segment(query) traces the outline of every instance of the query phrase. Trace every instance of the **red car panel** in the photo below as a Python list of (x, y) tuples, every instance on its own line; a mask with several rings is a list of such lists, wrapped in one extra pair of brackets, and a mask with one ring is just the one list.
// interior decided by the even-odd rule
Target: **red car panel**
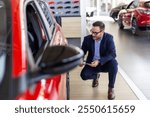
[[(12, 28), (12, 35), (13, 33), (12, 37), (13, 41), (12, 39), (12, 45), (13, 51), (12, 49), (13, 56), (12, 61), (13, 59), (13, 77), (16, 78), (21, 74), (22, 74), (24, 70), (25, 73), (27, 67), (26, 60), (23, 59), (27, 58), (25, 52), (26, 54), (25, 45), (25, 37), (22, 37), (26, 35), (23, 33), (21, 27), (22, 29), (21, 22), (21, 17), (20, 13), (21, 13), (20, 8), (20, 1), (16, 0), (11, 0), (12, 4), (13, 3), (11, 8), (12, 8), (11, 12), (12, 16), (12, 27), (16, 27), (14, 28)], [(20, 12), (18, 12), (19, 10)]]
[[(24, 14), (23, 11), (24, 2), (20, 0), (11, 0), (12, 4), (12, 20), (14, 21), (12, 25), (14, 27), (12, 31), (13, 33), (13, 46), (12, 44), (13, 50), (13, 78), (16, 78), (27, 71), (27, 54), (25, 45), (26, 41), (25, 39), (27, 38), (25, 34), (25, 26), (23, 26), (23, 23), (21, 24), (22, 19)], [(56, 80), (51, 80), (52, 78), (42, 82), (43, 81), (41, 81), (34, 86), (35, 88), (33, 92), (30, 88), (23, 94), (18, 99), (37, 99), (44, 98), (42, 99), (65, 99), (65, 98), (67, 96), (65, 95), (64, 95), (65, 97), (61, 97), (58, 98), (59, 92), (58, 93), (59, 89), (58, 88), (62, 89), (61, 88), (63, 87), (59, 87), (60, 80), (61, 75), (55, 77), (52, 79), (56, 78), (54, 79)], [(58, 34), (56, 33), (54, 38), (56, 38)], [(66, 40), (63, 36), (62, 40), (63, 40), (67, 41)], [(61, 36), (60, 34), (59, 37)], [(20, 10), (21, 8), (22, 10)], [(47, 90), (48, 88), (48, 92)], [(18, 12), (19, 11), (21, 12)]]

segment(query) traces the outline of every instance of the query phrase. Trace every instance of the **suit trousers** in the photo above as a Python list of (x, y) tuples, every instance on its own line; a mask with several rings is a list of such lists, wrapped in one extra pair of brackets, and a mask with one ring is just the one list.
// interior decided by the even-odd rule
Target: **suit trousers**
[(87, 65), (86, 64), (82, 70), (80, 75), (83, 80), (90, 80), (94, 79), (93, 80), (97, 78), (97, 74), (103, 72), (108, 72), (109, 80), (109, 82), (108, 87), (110, 88), (114, 88), (114, 84), (115, 84), (116, 77), (118, 70), (118, 65), (116, 60), (111, 60), (109, 61), (103, 65), (100, 65), (100, 64), (96, 67), (91, 67)]

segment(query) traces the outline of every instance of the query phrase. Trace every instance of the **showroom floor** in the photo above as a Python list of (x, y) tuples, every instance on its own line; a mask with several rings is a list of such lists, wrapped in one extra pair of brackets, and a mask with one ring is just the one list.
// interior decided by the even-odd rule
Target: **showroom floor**
[[(80, 77), (80, 72), (82, 68), (81, 67), (77, 67), (77, 68), (70, 72), (70, 99), (73, 100), (107, 100), (108, 80), (107, 73), (102, 73), (100, 78), (99, 81), (99, 86), (95, 88), (92, 88), (92, 82), (91, 80), (87, 81), (83, 81)], [(138, 99), (127, 83), (125, 81), (120, 74), (121, 73), (118, 73), (116, 81), (115, 90), (116, 98), (114, 99), (119, 100), (136, 100)]]

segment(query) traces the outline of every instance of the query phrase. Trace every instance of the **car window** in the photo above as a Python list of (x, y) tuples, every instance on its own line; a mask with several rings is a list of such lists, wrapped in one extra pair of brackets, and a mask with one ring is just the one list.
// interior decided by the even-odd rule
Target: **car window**
[[(5, 44), (6, 38), (6, 11), (4, 3), (1, 1), (0, 2), (0, 50), (2, 50), (2, 46), (6, 45)], [(0, 56), (2, 52), (3, 51), (0, 51)]]
[(133, 1), (127, 6), (127, 9), (133, 9), (137, 7), (138, 6), (137, 2)]
[(150, 1), (146, 2), (144, 4), (145, 9), (146, 8), (150, 8)]
[(42, 1), (39, 0), (38, 2), (47, 20), (49, 24), (50, 27), (53, 23), (52, 24), (52, 20), (51, 15), (50, 15), (48, 10), (47, 7), (46, 3)]
[(122, 9), (126, 9), (127, 5), (123, 5), (122, 8)]
[(27, 24), (27, 28), (28, 38), (29, 46), (32, 52), (32, 54), (34, 58), (35, 62), (36, 61), (43, 51), (45, 45), (47, 40), (46, 35), (45, 28), (39, 14), (39, 11), (38, 13), (35, 7), (35, 5), (33, 2), (32, 4), (28, 4), (26, 8)]
[(129, 9), (132, 9), (136, 8), (134, 4), (131, 4), (129, 7)]
[(5, 68), (5, 64), (6, 60), (5, 59), (7, 52), (6, 53), (6, 48), (8, 48), (8, 45), (6, 45), (6, 10), (4, 2), (0, 0), (0, 83), (3, 77)]
[(139, 6), (139, 2), (138, 1), (134, 1), (133, 4), (134, 8), (138, 7)]
[(55, 27), (55, 23), (51, 13), (49, 12), (51, 12), (49, 8), (48, 9), (49, 6), (44, 2), (40, 0), (38, 0), (38, 4), (39, 4), (43, 12), (43, 14), (44, 14), (49, 25), (48, 29), (49, 27), (49, 29), (48, 30), (51, 38), (52, 38), (52, 37), (54, 33)]

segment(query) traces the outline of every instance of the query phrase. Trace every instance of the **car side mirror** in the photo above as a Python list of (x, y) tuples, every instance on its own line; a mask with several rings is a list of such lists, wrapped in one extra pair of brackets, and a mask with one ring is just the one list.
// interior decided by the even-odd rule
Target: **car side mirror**
[(38, 70), (31, 72), (27, 75), (29, 78), (29, 85), (37, 82), (45, 78), (48, 78), (55, 75), (64, 73), (69, 71), (76, 67), (76, 66), (80, 64), (80, 61), (83, 56), (83, 52), (80, 48), (73, 46), (61, 46), (55, 45), (57, 46), (51, 46), (47, 48), (46, 49), (41, 58), (40, 63), (39, 61), (39, 66)]
[(83, 56), (83, 51), (77, 47), (73, 46), (72, 47), (70, 46), (50, 46), (52, 47), (48, 47), (45, 51), (41, 60), (39, 64), (39, 66), (41, 69), (40, 71), (44, 74), (49, 74), (54, 75), (63, 73), (68, 71), (72, 69), (78, 65), (80, 64), (80, 60)]
[(51, 46), (47, 48), (46, 49), (43, 54), (41, 58), (39, 58), (39, 62), (40, 61), (38, 66), (36, 70), (30, 71), (19, 77), (14, 79), (13, 83), (15, 88), (14, 88), (15, 90), (13, 91), (12, 98), (13, 99), (20, 94), (26, 91), (27, 88), (32, 85), (43, 79), (49, 78), (55, 75), (64, 73), (69, 71), (76, 67), (76, 66), (80, 64), (80, 61), (83, 56), (83, 52), (80, 48), (73, 46)]

